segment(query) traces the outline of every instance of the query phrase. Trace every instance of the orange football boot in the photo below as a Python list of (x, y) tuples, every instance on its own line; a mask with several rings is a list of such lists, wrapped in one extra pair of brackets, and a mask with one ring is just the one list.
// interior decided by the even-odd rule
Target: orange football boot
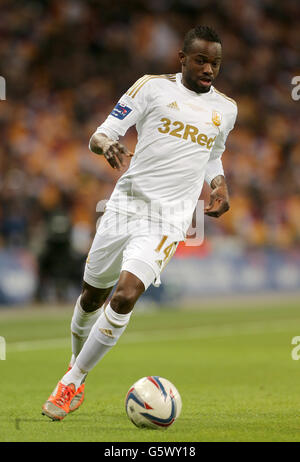
[(45, 404), (42, 407), (42, 414), (47, 416), (53, 420), (61, 420), (66, 417), (69, 412), (71, 403), (74, 397), (76, 392), (75, 385), (72, 383), (68, 385), (61, 384), (63, 383), (59, 381), (55, 389), (49, 397)]
[[(74, 396), (70, 404), (69, 411), (69, 412), (73, 412), (79, 408), (82, 403), (84, 399), (84, 393), (85, 385), (83, 382), (76, 391)], [(69, 365), (67, 372), (72, 368), (72, 367), (73, 366)]]
[(84, 392), (85, 384), (83, 383), (84, 384), (80, 385), (78, 389), (77, 389), (73, 398), (71, 401), (69, 408), (69, 412), (73, 412), (79, 408), (82, 403), (84, 399)]

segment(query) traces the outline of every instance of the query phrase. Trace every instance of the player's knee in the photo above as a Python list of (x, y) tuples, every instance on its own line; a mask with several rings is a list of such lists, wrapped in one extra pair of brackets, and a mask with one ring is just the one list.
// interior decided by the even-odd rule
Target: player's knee
[(133, 289), (126, 288), (124, 287), (120, 287), (122, 288), (117, 288), (112, 298), (111, 302), (110, 302), (112, 307), (116, 312), (126, 314), (124, 313), (129, 313), (133, 308), (136, 302), (138, 297), (138, 292)]
[(95, 311), (102, 306), (106, 299), (108, 294), (99, 292), (100, 293), (95, 293), (95, 291), (90, 291), (89, 289), (85, 288), (82, 292), (80, 302), (80, 304), (83, 310), (87, 312), (91, 312)]

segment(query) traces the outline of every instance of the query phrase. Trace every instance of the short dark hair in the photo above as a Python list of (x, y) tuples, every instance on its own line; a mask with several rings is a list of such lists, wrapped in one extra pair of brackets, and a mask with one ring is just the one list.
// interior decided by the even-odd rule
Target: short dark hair
[(218, 35), (214, 29), (209, 26), (197, 25), (196, 27), (188, 31), (185, 36), (183, 44), (183, 50), (186, 54), (189, 50), (192, 42), (196, 39), (203, 39), (210, 42), (216, 42), (221, 44), (221, 41)]

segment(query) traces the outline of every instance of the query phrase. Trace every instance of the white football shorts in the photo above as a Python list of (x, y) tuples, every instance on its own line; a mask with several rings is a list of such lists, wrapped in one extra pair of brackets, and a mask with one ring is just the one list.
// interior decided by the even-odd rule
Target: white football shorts
[(174, 237), (160, 234), (157, 226), (147, 220), (134, 216), (130, 216), (108, 210), (106, 210), (97, 229), (86, 263), (84, 273), (84, 281), (96, 288), (106, 288), (114, 286), (119, 278), (121, 271), (126, 270), (138, 277), (143, 283), (146, 289), (153, 283), (157, 288), (160, 284), (160, 274), (175, 252), (179, 242), (174, 240)]

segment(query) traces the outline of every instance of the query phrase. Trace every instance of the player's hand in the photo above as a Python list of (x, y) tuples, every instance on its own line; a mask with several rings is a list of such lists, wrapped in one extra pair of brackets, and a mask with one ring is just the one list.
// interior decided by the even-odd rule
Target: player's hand
[(123, 145), (117, 141), (113, 141), (108, 148), (104, 151), (103, 150), (103, 154), (106, 159), (113, 168), (119, 169), (124, 166), (123, 156), (125, 155), (127, 157), (132, 157), (133, 153), (129, 152), (127, 148)]
[(117, 141), (109, 139), (106, 135), (102, 134), (96, 134), (92, 136), (90, 143), (90, 147), (93, 152), (104, 155), (104, 156), (111, 166), (111, 167), (115, 169), (119, 169), (124, 166), (123, 156), (130, 157), (134, 155), (126, 147)]
[(211, 192), (209, 205), (205, 207), (204, 212), (207, 215), (213, 217), (219, 217), (229, 210), (230, 207), (229, 202), (229, 196), (227, 188), (224, 177), (218, 175), (212, 182), (213, 191)]

